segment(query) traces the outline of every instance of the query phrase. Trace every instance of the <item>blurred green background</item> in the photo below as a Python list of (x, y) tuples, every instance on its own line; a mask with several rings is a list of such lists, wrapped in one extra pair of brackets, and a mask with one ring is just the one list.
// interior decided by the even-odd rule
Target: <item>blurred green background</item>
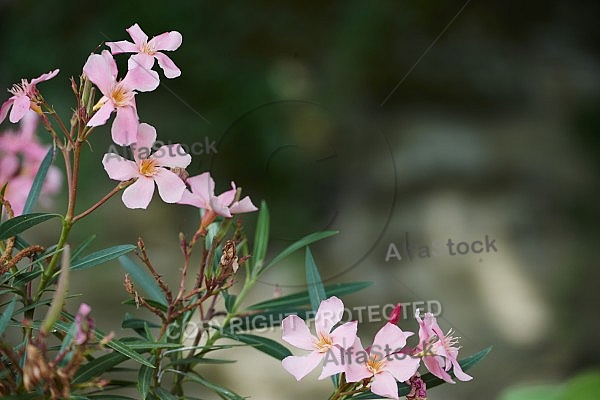
[[(327, 227), (340, 230), (340, 235), (314, 246), (315, 257), (327, 281), (373, 280), (375, 285), (345, 300), (349, 307), (437, 299), (442, 305), (442, 328), (454, 327), (462, 338), (464, 356), (494, 344), (493, 353), (472, 371), (474, 382), (433, 389), (429, 398), (462, 399), (498, 398), (508, 385), (564, 381), (578, 372), (600, 366), (600, 345), (597, 340), (600, 268), (596, 247), (600, 236), (598, 199), (600, 163), (600, 85), (599, 28), (600, 5), (595, 1), (470, 2), (448, 27), (465, 2), (451, 1), (215, 2), (87, 2), (60, 0), (49, 2), (0, 0), (0, 88), (60, 67), (59, 77), (39, 87), (66, 119), (73, 104), (67, 78), (79, 75), (88, 55), (108, 40), (130, 39), (124, 29), (137, 22), (149, 36), (175, 29), (183, 34), (183, 46), (170, 55), (183, 72), (179, 79), (167, 80), (154, 92), (137, 96), (140, 120), (156, 126), (160, 140), (187, 143), (215, 141), (217, 153), (195, 155), (190, 174), (211, 170), (220, 192), (234, 179), (256, 203), (266, 199), (272, 211), (273, 251), (307, 233)], [(153, 258), (170, 282), (176, 282), (180, 260), (177, 245), (178, 231), (191, 232), (197, 225), (197, 213), (191, 207), (167, 206), (156, 197), (147, 211), (127, 210), (117, 198), (76, 227), (72, 240), (77, 244), (96, 231), (96, 248), (133, 242), (142, 234)], [(255, 352), (240, 351), (238, 364), (208, 372), (243, 394), (262, 399), (325, 398), (329, 384), (311, 375), (298, 385), (274, 360)], [(75, 277), (72, 291), (91, 304), (100, 327), (123, 334), (119, 327), (127, 298), (122, 286), (123, 272), (115, 262)], [(422, 245), (436, 239), (473, 242), (487, 235), (495, 239), (498, 252), (385, 261), (390, 242), (401, 249), (408, 231), (410, 239)], [(93, 134), (82, 172), (80, 210), (114, 187), (99, 163), (111, 142), (108, 125)], [(278, 284), (285, 294), (300, 290), (304, 278), (300, 253), (258, 286), (253, 299), (269, 298)], [(58, 230), (49, 224), (31, 233), (33, 239), (50, 245)], [(360, 328), (364, 337), (380, 328), (378, 322)], [(401, 328), (416, 331), (414, 320), (405, 320)], [(256, 215), (244, 217), (251, 232)], [(64, 198), (54, 204), (63, 213)]]

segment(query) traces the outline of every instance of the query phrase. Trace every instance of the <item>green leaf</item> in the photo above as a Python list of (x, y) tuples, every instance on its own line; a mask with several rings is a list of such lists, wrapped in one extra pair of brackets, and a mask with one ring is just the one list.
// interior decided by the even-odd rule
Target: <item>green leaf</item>
[(179, 398), (171, 393), (165, 389), (159, 387), (155, 389), (155, 394), (159, 399), (164, 400), (178, 400)]
[(187, 373), (189, 374), (184, 374), (187, 378), (204, 386), (218, 394), (220, 396), (227, 400), (244, 400), (243, 397), (235, 393), (229, 389), (214, 383), (197, 374)]
[(236, 301), (237, 297), (236, 295), (232, 295), (227, 292), (228, 291), (223, 291), (222, 294), (223, 295), (226, 309), (227, 312), (232, 313), (233, 311), (233, 307)]
[(79, 368), (72, 382), (73, 384), (84, 383), (94, 378), (99, 376), (108, 371), (113, 367), (127, 360), (127, 356), (118, 352), (111, 352), (111, 353), (103, 355), (85, 364)]
[(8, 220), (1, 224), (0, 225), (0, 240), (4, 240), (23, 232), (32, 227), (53, 218), (61, 216), (57, 214), (47, 213), (32, 213), (18, 216)]
[(71, 270), (80, 270), (92, 267), (114, 259), (119, 257), (135, 249), (135, 245), (118, 245), (95, 252), (83, 257), (72, 264)]
[[(138, 392), (140, 393), (142, 400), (146, 400), (147, 397), (150, 390), (152, 377), (153, 377), (153, 369), (146, 366), (142, 365), (138, 373)], [(151, 362), (153, 360), (148, 360)]]
[(73, 260), (77, 260), (77, 259), (82, 252), (95, 240), (96, 236), (97, 235), (93, 234), (76, 248), (73, 252), (72, 254), (72, 258)]
[(196, 357), (186, 358), (175, 360), (169, 363), (168, 366), (193, 364), (191, 365), (202, 364), (226, 364), (238, 362), (235, 360), (218, 359), (212, 358)]
[(142, 319), (131, 317), (130, 314), (126, 313), (121, 325), (122, 328), (127, 329), (144, 329), (145, 325), (152, 328), (156, 328), (160, 327), (160, 325), (150, 321)]
[(326, 293), (318, 270), (309, 247), (306, 247), (306, 253), (305, 266), (308, 291), (311, 307), (314, 312), (317, 312), (321, 302), (326, 299)]
[(275, 257), (265, 266), (260, 270), (259, 274), (263, 273), (277, 263), (281, 261), (298, 250), (313, 243), (323, 239), (334, 235), (339, 233), (339, 231), (322, 231), (310, 234), (302, 238), (295, 242), (285, 249)]
[(262, 201), (260, 209), (256, 228), (254, 245), (253, 254), (252, 253), (254, 264), (254, 271), (260, 271), (264, 262), (268, 246), (269, 240), (270, 220), (269, 211), (265, 201)]
[(53, 154), (54, 150), (53, 147), (50, 147), (44, 158), (41, 163), (30, 190), (25, 204), (23, 210), (21, 214), (29, 214), (37, 202), (40, 194), (48, 171), (52, 163), (53, 159)]
[(151, 299), (167, 307), (167, 302), (163, 292), (161, 290), (154, 278), (145, 270), (127, 256), (120, 256), (119, 260), (122, 266), (130, 275), (133, 281), (142, 288)]
[(246, 331), (271, 328), (272, 327), (280, 326), (283, 319), (289, 315), (297, 315), (301, 318), (306, 320), (311, 314), (308, 310), (296, 309), (290, 310), (273, 310), (249, 315), (242, 317), (234, 317), (222, 328), (227, 330), (231, 333), (240, 333)]
[(17, 295), (16, 297), (15, 295), (6, 308), (2, 313), (2, 315), (0, 318), (0, 336), (2, 335), (9, 324), (13, 314), (16, 305), (17, 299)]
[[(128, 396), (114, 395), (107, 395), (103, 394), (101, 395), (93, 395), (87, 396), (91, 399), (104, 400), (136, 400), (135, 398), (127, 397)], [(111, 383), (113, 382), (111, 379)]]
[(286, 357), (293, 354), (283, 345), (271, 339), (264, 337), (248, 334), (235, 334), (224, 332), (224, 336), (255, 347), (256, 349), (265, 353), (281, 361)]
[[(285, 308), (306, 306), (310, 304), (310, 301), (308, 291), (305, 291), (296, 293), (265, 301), (252, 305), (247, 308), (249, 310), (261, 310)], [(363, 282), (359, 282), (337, 283), (324, 286), (327, 298), (334, 296), (340, 296), (359, 291), (371, 285), (374, 282)]]

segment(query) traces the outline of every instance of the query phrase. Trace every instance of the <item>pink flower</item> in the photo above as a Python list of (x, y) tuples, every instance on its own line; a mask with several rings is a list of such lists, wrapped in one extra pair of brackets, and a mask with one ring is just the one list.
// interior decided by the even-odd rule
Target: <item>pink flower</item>
[(74, 339), (75, 344), (80, 345), (87, 343), (90, 339), (94, 329), (95, 325), (94, 321), (89, 315), (91, 312), (91, 307), (85, 303), (81, 303), (78, 311), (75, 317), (74, 322), (77, 328)]
[(257, 209), (248, 196), (239, 201), (234, 201), (236, 194), (236, 185), (231, 181), (232, 189), (223, 193), (216, 197), (214, 193), (215, 183), (208, 171), (203, 174), (191, 177), (186, 180), (192, 191), (186, 189), (178, 203), (195, 206), (207, 210), (202, 221), (202, 226), (207, 227), (218, 214), (227, 218), (232, 218), (232, 214), (244, 213), (256, 211)]
[(116, 144), (125, 146), (135, 142), (138, 125), (138, 118), (135, 100), (136, 91), (145, 92), (155, 90), (159, 83), (158, 74), (154, 71), (138, 68), (131, 69), (122, 80), (117, 80), (117, 66), (110, 52), (104, 50), (100, 55), (96, 54), (90, 55), (82, 70), (90, 81), (98, 87), (103, 96), (94, 107), (95, 113), (88, 122), (87, 126), (99, 126), (105, 124), (112, 112), (116, 110), (116, 117), (111, 128), (112, 138)]
[[(26, 201), (41, 163), (49, 148), (39, 143), (35, 135), (38, 119), (36, 112), (30, 111), (25, 113), (20, 123), (20, 129), (16, 131), (7, 131), (0, 135), (0, 187), (6, 185), (5, 197), (10, 203), (15, 215), (21, 215)], [(62, 176), (57, 167), (51, 166), (47, 173), (41, 193), (40, 201), (47, 207), (51, 196), (59, 192), (61, 184)]]
[(283, 367), (299, 381), (324, 361), (323, 368), (319, 380), (335, 374), (343, 372), (345, 367), (342, 363), (337, 361), (336, 353), (340, 353), (354, 342), (356, 338), (357, 322), (353, 321), (343, 324), (332, 331), (333, 326), (341, 321), (344, 310), (344, 305), (340, 299), (334, 296), (321, 302), (315, 318), (316, 336), (312, 335), (304, 321), (296, 315), (290, 315), (282, 321), (283, 334), (281, 339), (296, 347), (312, 352), (303, 356), (289, 356), (282, 360)]
[(175, 203), (180, 200), (185, 189), (185, 185), (178, 175), (166, 168), (186, 168), (191, 162), (191, 156), (187, 154), (179, 144), (161, 146), (154, 154), (150, 155), (151, 148), (156, 139), (156, 132), (155, 128), (143, 122), (138, 129), (137, 140), (132, 147), (135, 162), (128, 160), (114, 153), (105, 154), (102, 162), (106, 171), (111, 179), (122, 181), (126, 181), (133, 178), (137, 178), (135, 182), (125, 189), (122, 199), (126, 207), (146, 209), (153, 196), (155, 183), (158, 187), (160, 197), (167, 203)]
[(3, 103), (0, 109), (0, 124), (4, 121), (9, 110), (12, 107), (9, 118), (10, 122), (15, 123), (21, 120), (26, 113), (31, 107), (31, 102), (35, 103), (38, 92), (37, 91), (36, 85), (41, 82), (46, 81), (58, 75), (59, 69), (49, 72), (29, 81), (25, 79), (22, 79), (20, 84), (14, 84), (12, 88), (8, 90), (13, 96)]
[(139, 66), (149, 70), (153, 67), (155, 58), (158, 62), (159, 66), (163, 69), (164, 73), (167, 78), (174, 78), (181, 75), (181, 71), (168, 56), (160, 51), (173, 51), (180, 47), (182, 40), (182, 35), (176, 31), (166, 32), (154, 37), (148, 41), (148, 37), (136, 23), (127, 30), (134, 42), (132, 43), (128, 41), (108, 42), (106, 44), (111, 50), (113, 55), (124, 53), (136, 53), (129, 59), (129, 69)]
[(424, 363), (427, 368), (433, 375), (450, 383), (454, 382), (448, 372), (452, 366), (456, 378), (462, 381), (467, 381), (472, 379), (472, 377), (463, 372), (457, 360), (459, 347), (455, 346), (458, 342), (458, 338), (451, 336), (452, 330), (448, 334), (444, 334), (432, 313), (426, 313), (423, 320), (421, 320), (418, 310), (415, 316), (420, 326), (419, 333), (419, 338), (420, 342), (423, 346), (422, 353)]
[(377, 333), (371, 346), (368, 351), (363, 348), (359, 338), (348, 352), (349, 358), (347, 362), (346, 377), (348, 382), (356, 382), (368, 378), (372, 378), (370, 390), (375, 394), (389, 398), (398, 399), (398, 390), (396, 381), (405, 381), (415, 374), (420, 364), (420, 358), (411, 355), (405, 348), (407, 337), (411, 336), (412, 332), (404, 332), (397, 326), (388, 322)]

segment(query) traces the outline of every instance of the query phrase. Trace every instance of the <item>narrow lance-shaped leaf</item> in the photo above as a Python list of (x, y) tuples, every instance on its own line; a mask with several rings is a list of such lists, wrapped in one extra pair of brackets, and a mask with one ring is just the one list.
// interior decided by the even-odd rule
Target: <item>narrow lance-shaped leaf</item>
[(255, 347), (256, 349), (281, 361), (286, 357), (293, 354), (283, 345), (271, 339), (265, 337), (248, 334), (236, 334), (224, 333), (224, 336)]
[(51, 146), (42, 161), (34, 179), (33, 183), (22, 212), (23, 215), (30, 213), (33, 208), (37, 202), (40, 194), (43, 187), (46, 176), (49, 169), (52, 163), (54, 150)]
[(269, 211), (266, 202), (262, 201), (259, 213), (255, 235), (254, 247), (253, 251), (254, 273), (258, 272), (262, 267), (267, 250), (269, 241), (270, 221)]
[[(302, 292), (296, 293), (257, 303), (248, 307), (247, 310), (261, 310), (285, 308), (300, 307), (310, 304), (310, 301), (308, 291), (304, 291)], [(359, 291), (371, 285), (374, 282), (350, 282), (346, 283), (337, 283), (324, 286), (327, 298), (334, 296), (341, 296)]]
[(310, 234), (300, 239), (289, 246), (276, 256), (266, 265), (260, 270), (259, 275), (265, 272), (277, 263), (281, 261), (298, 250), (313, 243), (328, 237), (335, 235), (339, 233), (338, 231), (323, 231)]
[(31, 214), (21, 215), (8, 220), (1, 224), (0, 225), (0, 240), (4, 240), (16, 235), (36, 225), (53, 218), (62, 217), (58, 214), (46, 213), (33, 213)]
[(89, 268), (101, 264), (119, 257), (135, 249), (135, 245), (119, 245), (97, 251), (79, 259), (72, 264), (72, 270), (79, 270)]
[(17, 296), (14, 296), (0, 317), (0, 336), (2, 335), (7, 327), (8, 326), (13, 314), (16, 304), (17, 300)]
[(120, 256), (119, 260), (122, 266), (130, 275), (135, 284), (139, 285), (151, 299), (161, 304), (166, 306), (167, 302), (164, 294), (153, 277), (144, 269), (138, 264), (126, 256)]
[(326, 293), (317, 267), (309, 247), (307, 247), (306, 251), (305, 268), (308, 291), (311, 307), (314, 312), (317, 311), (321, 302), (326, 299)]

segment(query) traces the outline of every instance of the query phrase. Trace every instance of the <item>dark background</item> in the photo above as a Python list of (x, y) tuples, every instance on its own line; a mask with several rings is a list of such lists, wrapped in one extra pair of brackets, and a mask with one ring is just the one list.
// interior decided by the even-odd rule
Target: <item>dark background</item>
[[(79, 75), (88, 55), (105, 41), (130, 39), (124, 29), (137, 22), (150, 37), (171, 29), (183, 33), (183, 46), (170, 55), (183, 72), (179, 79), (167, 80), (153, 93), (137, 95), (140, 119), (157, 127), (159, 140), (188, 143), (216, 141), (217, 154), (194, 156), (190, 174), (211, 170), (220, 192), (234, 179), (257, 204), (265, 199), (271, 208), (273, 251), (308, 233), (328, 227), (341, 230), (339, 235), (313, 247), (316, 259), (327, 281), (373, 280), (375, 284), (361, 294), (346, 298), (349, 307), (435, 299), (443, 305), (442, 328), (454, 327), (461, 337), (465, 356), (493, 343), (494, 353), (473, 371), (474, 382), (435, 389), (429, 398), (460, 399), (496, 398), (508, 386), (529, 382), (559, 381), (598, 364), (598, 264), (598, 193), (600, 108), (599, 5), (593, 1), (470, 2), (440, 1), (228, 2), (153, 2), (5, 1), (0, 1), (0, 88), (60, 67), (60, 75), (39, 89), (67, 120), (72, 103), (67, 77)], [(128, 211), (117, 198), (76, 228), (72, 241), (80, 242), (96, 231), (96, 247), (134, 242), (140, 233), (167, 277), (175, 282), (178, 269), (177, 232), (194, 230), (198, 216), (192, 208), (164, 205), (156, 196), (148, 211)], [(328, 386), (311, 375), (300, 386), (274, 360), (242, 351), (239, 364), (213, 373), (244, 395), (268, 398), (324, 397)], [(125, 309), (121, 269), (114, 263), (76, 278), (72, 291), (92, 305), (100, 327), (120, 333), (119, 322)], [(390, 242), (401, 249), (407, 234), (420, 245), (435, 239), (472, 242), (487, 236), (496, 239), (498, 252), (385, 261)], [(114, 186), (99, 163), (110, 143), (109, 124), (93, 134), (82, 172), (80, 208), (93, 203)], [(304, 280), (300, 254), (259, 284), (256, 300), (271, 296), (275, 283), (287, 294), (297, 290)], [(48, 243), (57, 234), (54, 226), (36, 232), (40, 241)], [(378, 329), (380, 322), (361, 327), (362, 337)], [(400, 326), (415, 331), (417, 325), (409, 318)], [(249, 232), (257, 216), (247, 215)], [(57, 199), (56, 208), (62, 213), (64, 199)]]

